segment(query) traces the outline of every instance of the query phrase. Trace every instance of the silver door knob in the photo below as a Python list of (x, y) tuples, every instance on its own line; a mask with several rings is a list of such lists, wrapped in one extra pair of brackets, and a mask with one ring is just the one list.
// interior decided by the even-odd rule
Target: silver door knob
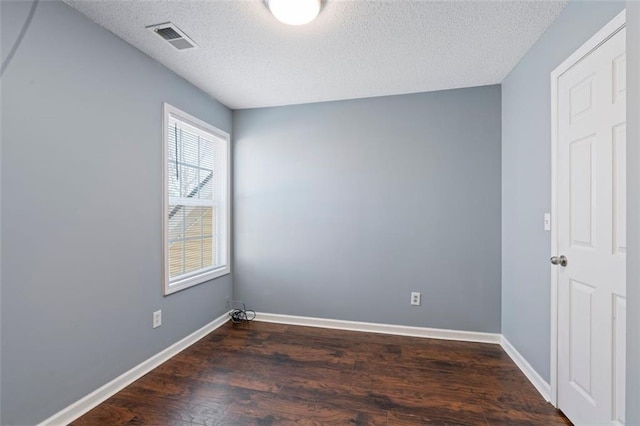
[(560, 256), (552, 256), (550, 260), (553, 265), (559, 265), (563, 267), (566, 267), (568, 263), (568, 260), (566, 256), (562, 255)]

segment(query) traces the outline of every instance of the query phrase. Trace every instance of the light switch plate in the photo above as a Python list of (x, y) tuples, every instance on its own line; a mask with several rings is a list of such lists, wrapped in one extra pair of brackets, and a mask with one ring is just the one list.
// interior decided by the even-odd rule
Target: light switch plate
[(161, 326), (162, 320), (162, 311), (160, 310), (153, 312), (153, 327), (154, 329)]
[(550, 231), (551, 229), (551, 217), (550, 213), (545, 213), (544, 216), (544, 230), (546, 231)]

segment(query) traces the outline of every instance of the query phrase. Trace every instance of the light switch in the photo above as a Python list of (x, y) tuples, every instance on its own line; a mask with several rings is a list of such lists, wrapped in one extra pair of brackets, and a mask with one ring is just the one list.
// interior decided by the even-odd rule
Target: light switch
[(551, 217), (550, 213), (545, 213), (544, 216), (544, 230), (546, 231), (550, 231), (551, 229)]

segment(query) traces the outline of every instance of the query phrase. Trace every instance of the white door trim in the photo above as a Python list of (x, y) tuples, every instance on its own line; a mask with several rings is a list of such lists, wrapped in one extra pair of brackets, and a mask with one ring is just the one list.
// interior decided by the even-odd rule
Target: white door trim
[[(558, 173), (558, 119), (557, 115), (558, 93), (558, 79), (563, 74), (626, 26), (626, 14), (624, 10), (600, 30), (559, 66), (551, 72), (551, 213), (552, 217), (551, 250), (551, 256), (558, 255), (558, 230), (556, 225), (558, 217), (557, 206), (557, 193), (556, 189)], [(558, 284), (557, 267), (551, 266), (551, 333), (550, 392), (550, 402), (557, 407), (557, 389), (558, 322)]]

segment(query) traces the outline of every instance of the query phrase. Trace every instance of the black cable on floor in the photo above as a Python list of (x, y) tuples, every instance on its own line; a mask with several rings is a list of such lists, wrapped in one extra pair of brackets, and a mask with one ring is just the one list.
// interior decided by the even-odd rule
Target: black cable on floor
[(256, 311), (250, 309), (246, 309), (244, 302), (240, 301), (231, 301), (232, 306), (235, 305), (241, 305), (243, 308), (233, 308), (229, 313), (230, 318), (233, 323), (243, 323), (255, 320), (256, 315)]

